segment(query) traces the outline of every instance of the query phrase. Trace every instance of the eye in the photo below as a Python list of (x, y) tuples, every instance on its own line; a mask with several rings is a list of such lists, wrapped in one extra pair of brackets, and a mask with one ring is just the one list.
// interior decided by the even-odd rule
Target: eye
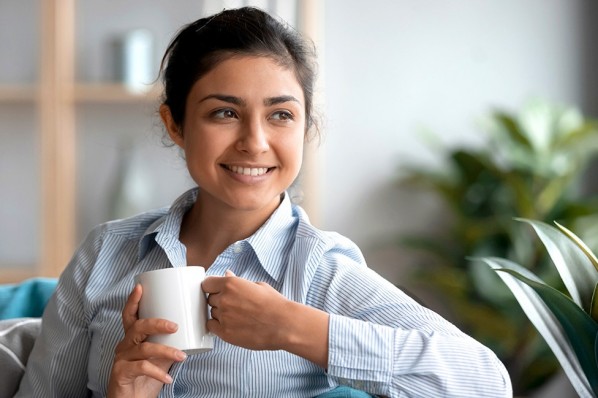
[(288, 111), (280, 110), (282, 111), (277, 111), (273, 113), (270, 117), (272, 119), (282, 121), (293, 121), (294, 117), (292, 113)]
[(215, 111), (211, 113), (211, 117), (217, 119), (230, 119), (237, 118), (237, 115), (235, 111), (229, 108), (223, 108), (225, 109), (220, 109)]

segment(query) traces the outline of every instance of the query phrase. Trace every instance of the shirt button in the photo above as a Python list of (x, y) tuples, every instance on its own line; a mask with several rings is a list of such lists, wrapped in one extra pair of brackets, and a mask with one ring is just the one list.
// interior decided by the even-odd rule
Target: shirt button
[(243, 249), (242, 244), (242, 242), (235, 242), (233, 246), (233, 251), (236, 255), (237, 254), (241, 253)]

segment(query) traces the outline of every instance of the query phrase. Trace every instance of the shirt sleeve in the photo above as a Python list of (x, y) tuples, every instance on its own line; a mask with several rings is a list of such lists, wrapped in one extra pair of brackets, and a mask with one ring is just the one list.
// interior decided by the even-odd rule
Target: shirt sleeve
[(60, 277), (56, 290), (47, 305), (42, 318), (42, 328), (30, 355), (25, 373), (16, 397), (47, 396), (63, 397), (72, 396), (89, 396), (87, 387), (88, 373), (88, 359), (90, 347), (90, 340), (87, 328), (88, 322), (85, 312), (85, 287), (89, 273), (94, 264), (100, 241), (100, 231), (96, 230), (88, 236), (85, 242), (77, 251), (68, 266)]
[[(512, 397), (512, 389), (509, 376), (503, 365), (492, 351), (461, 331), (439, 315), (421, 305), (359, 261), (359, 255), (335, 250), (324, 255), (323, 264), (314, 277), (313, 295), (323, 297), (319, 303), (325, 311), (330, 312), (329, 331), (329, 356), (327, 372), (336, 382), (379, 395), (393, 397)], [(325, 286), (320, 295), (316, 290)]]

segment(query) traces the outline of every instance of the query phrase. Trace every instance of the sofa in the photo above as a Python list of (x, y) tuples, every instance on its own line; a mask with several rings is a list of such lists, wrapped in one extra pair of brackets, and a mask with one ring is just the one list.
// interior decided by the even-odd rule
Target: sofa
[(24, 373), (28, 357), (41, 328), (41, 316), (46, 305), (57, 284), (57, 280), (52, 278), (32, 278), (16, 284), (10, 284), (0, 285), (0, 370), (0, 398), (8, 398), (13, 396), (17, 390), (21, 379)]
[(0, 380), (0, 398), (8, 398), (13, 396), (16, 392), (25, 370), (27, 359), (32, 348), (41, 326), (41, 318), (17, 318), (15, 319), (0, 320), (0, 369), (2, 369)]

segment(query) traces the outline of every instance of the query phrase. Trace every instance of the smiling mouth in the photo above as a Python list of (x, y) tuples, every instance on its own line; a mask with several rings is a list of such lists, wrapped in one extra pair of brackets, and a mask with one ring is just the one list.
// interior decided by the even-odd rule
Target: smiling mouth
[(250, 168), (246, 167), (234, 166), (224, 165), (223, 167), (232, 172), (236, 174), (250, 176), (260, 176), (265, 174), (273, 168)]

